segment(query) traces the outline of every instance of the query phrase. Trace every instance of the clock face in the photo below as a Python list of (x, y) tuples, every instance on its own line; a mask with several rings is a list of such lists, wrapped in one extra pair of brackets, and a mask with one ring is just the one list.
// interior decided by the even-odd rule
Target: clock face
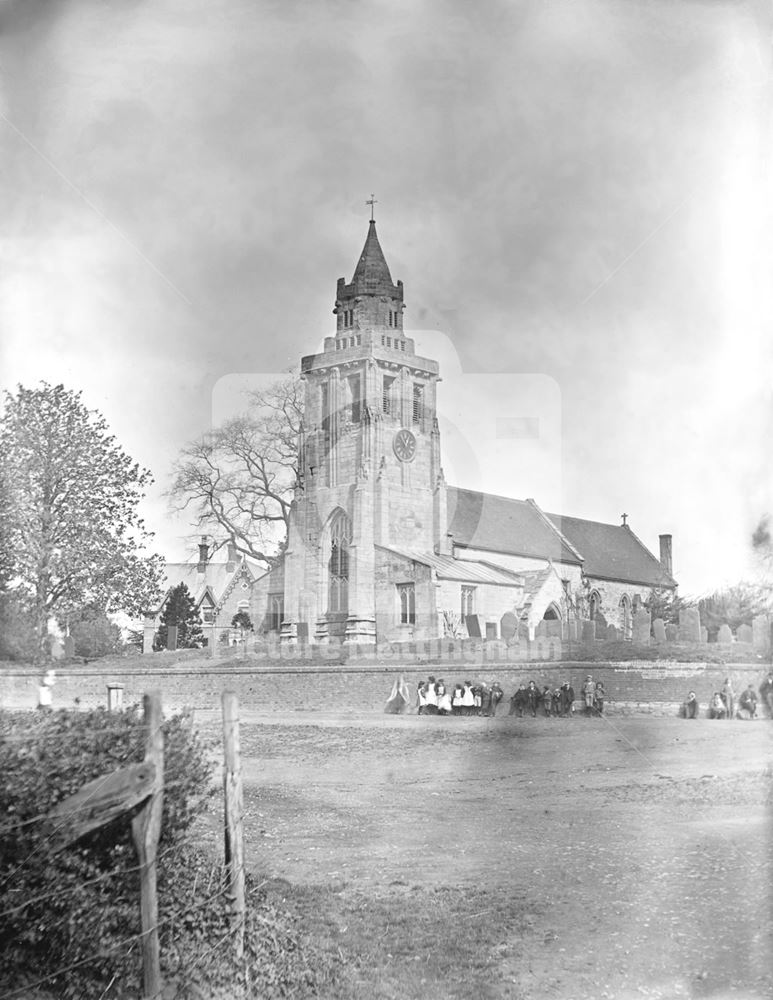
[(393, 442), (393, 447), (396, 457), (403, 462), (408, 462), (414, 459), (416, 452), (416, 440), (413, 434), (406, 429), (402, 429), (395, 434)]

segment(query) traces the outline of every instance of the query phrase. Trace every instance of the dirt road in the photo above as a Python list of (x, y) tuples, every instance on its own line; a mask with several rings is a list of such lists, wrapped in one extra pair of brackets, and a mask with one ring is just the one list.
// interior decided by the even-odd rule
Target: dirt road
[[(329, 905), (340, 915), (339, 947), (361, 947), (347, 938), (347, 913), (381, 904), (405, 909), (405, 928), (382, 945), (401, 967), (391, 980), (388, 962), (362, 980), (362, 995), (371, 998), (441, 997), (586, 998), (773, 996), (773, 923), (771, 911), (771, 724), (627, 717), (604, 719), (475, 719), (377, 716), (246, 715), (242, 729), (246, 799), (248, 864), (265, 876), (286, 879), (295, 886), (325, 887)], [(428, 979), (423, 954), (429, 934), (409, 919), (419, 902), (437, 901), (439, 923), (431, 932), (440, 951), (454, 935), (444, 933), (442, 921), (487, 922), (485, 980), (474, 987), (475, 975), (455, 964), (458, 946)], [(373, 933), (386, 932), (373, 917)]]

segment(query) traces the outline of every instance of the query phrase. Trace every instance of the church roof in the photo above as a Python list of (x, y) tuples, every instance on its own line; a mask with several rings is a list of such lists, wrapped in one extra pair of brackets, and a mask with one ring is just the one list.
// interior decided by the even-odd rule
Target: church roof
[(522, 501), (460, 488), (447, 487), (448, 530), (455, 545), (511, 555), (517, 555), (539, 559), (550, 559), (565, 563), (581, 564), (582, 560), (533, 501)]
[(658, 560), (638, 538), (628, 526), (617, 525), (547, 513), (548, 517), (584, 558), (584, 572), (590, 577), (643, 584), (651, 586), (674, 587), (677, 583), (666, 571)]
[(352, 295), (365, 294), (392, 294), (394, 287), (388, 266), (377, 236), (375, 220), (370, 220), (367, 237), (349, 288)]
[(379, 546), (382, 548), (406, 558), (430, 567), (435, 571), (439, 579), (450, 579), (467, 583), (501, 585), (512, 587), (523, 585), (523, 575), (481, 560), (465, 560), (422, 550), (405, 549), (393, 546)]
[(659, 561), (628, 527), (542, 512), (533, 500), (524, 501), (448, 486), (448, 531), (453, 537), (453, 545), (499, 553), (580, 565), (588, 577), (659, 587), (676, 587), (676, 581), (665, 570)]

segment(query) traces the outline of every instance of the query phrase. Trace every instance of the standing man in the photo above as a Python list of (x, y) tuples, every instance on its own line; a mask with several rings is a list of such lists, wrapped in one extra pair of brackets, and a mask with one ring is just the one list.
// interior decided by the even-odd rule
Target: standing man
[(582, 687), (582, 691), (584, 702), (586, 716), (590, 716), (593, 714), (594, 704), (594, 698), (595, 686), (591, 675), (588, 674)]
[(769, 718), (773, 718), (773, 671), (770, 671), (761, 685), (759, 689), (760, 699), (767, 713)]
[(569, 681), (562, 683), (561, 690), (561, 716), (569, 716), (573, 713), (574, 690)]
[(720, 696), (724, 704), (726, 714), (724, 718), (733, 719), (735, 712), (735, 698), (731, 678), (728, 676), (725, 680)]

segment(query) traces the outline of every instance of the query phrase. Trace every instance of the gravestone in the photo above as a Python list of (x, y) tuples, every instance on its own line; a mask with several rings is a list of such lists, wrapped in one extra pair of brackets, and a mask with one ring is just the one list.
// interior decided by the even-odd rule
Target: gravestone
[(484, 633), (485, 623), (482, 622), (481, 616), (473, 614), (465, 617), (465, 624), (467, 628), (468, 636), (471, 638), (481, 638)]
[(736, 634), (737, 641), (740, 643), (751, 644), (753, 637), (753, 631), (751, 626), (743, 622), (737, 629)]
[(309, 625), (308, 621), (299, 621), (297, 624), (297, 631), (296, 633), (298, 645), (304, 646), (308, 645), (309, 633)]
[(155, 637), (155, 628), (153, 620), (148, 618), (143, 621), (143, 645), (142, 650), (143, 654), (153, 654), (153, 645)]
[(674, 642), (678, 641), (679, 635), (679, 630), (677, 625), (670, 623), (665, 625), (666, 642)]
[(178, 628), (179, 627), (170, 625), (167, 632), (167, 641), (166, 646), (167, 650), (176, 650), (177, 646)]
[(506, 612), (502, 617), (500, 621), (500, 633), (502, 638), (506, 641), (510, 641), (517, 638), (518, 620), (512, 612)]
[(633, 642), (640, 645), (649, 645), (650, 641), (651, 623), (651, 616), (649, 611), (640, 607), (634, 616), (633, 621)]
[(498, 637), (497, 632), (497, 626), (495, 622), (485, 622), (485, 634), (487, 640), (497, 640)]
[(701, 642), (705, 644), (708, 642), (708, 628), (702, 625), (700, 629), (701, 638)]
[(567, 637), (569, 641), (577, 641), (579, 636), (578, 633), (578, 625), (576, 621), (573, 620), (568, 623), (567, 630)]
[(74, 655), (74, 641), (71, 635), (64, 638), (64, 659), (71, 659)]
[(582, 640), (585, 642), (591, 642), (595, 641), (596, 633), (596, 623), (592, 620), (584, 620), (582, 624)]
[(701, 630), (699, 613), (697, 608), (682, 608), (679, 613), (679, 618), (678, 637), (680, 642), (701, 642)]
[(755, 650), (766, 654), (770, 647), (770, 627), (769, 620), (767, 615), (759, 615), (754, 617), (752, 624), (752, 639)]
[(652, 622), (652, 630), (655, 643), (663, 643), (667, 641), (666, 632), (666, 627), (663, 619), (657, 618)]
[(620, 638), (620, 632), (617, 627), (613, 624), (609, 624), (606, 629), (606, 633), (605, 637), (607, 641), (612, 642), (617, 642)]
[(733, 644), (733, 634), (728, 624), (724, 623), (719, 628), (717, 636), (717, 642), (724, 645)]

